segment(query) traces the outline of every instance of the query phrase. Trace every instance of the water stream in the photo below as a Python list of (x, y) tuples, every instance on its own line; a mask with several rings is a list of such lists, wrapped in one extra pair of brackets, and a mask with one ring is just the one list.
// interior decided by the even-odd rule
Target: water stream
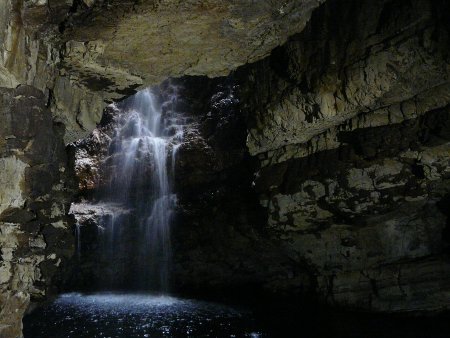
[[(183, 139), (183, 130), (188, 119), (176, 110), (178, 96), (176, 87), (171, 86), (161, 95), (158, 88), (143, 90), (116, 105), (118, 116), (115, 130), (110, 143), (106, 165), (109, 169), (109, 187), (102, 192), (98, 203), (115, 206), (108, 215), (101, 220), (100, 228), (101, 255), (105, 261), (113, 262), (109, 276), (103, 276), (102, 284), (108, 289), (113, 289), (120, 282), (131, 289), (168, 291), (169, 283), (169, 267), (171, 258), (170, 227), (173, 219), (176, 196), (173, 192), (172, 180), (174, 175), (177, 150)], [(134, 232), (131, 241), (129, 232)]]

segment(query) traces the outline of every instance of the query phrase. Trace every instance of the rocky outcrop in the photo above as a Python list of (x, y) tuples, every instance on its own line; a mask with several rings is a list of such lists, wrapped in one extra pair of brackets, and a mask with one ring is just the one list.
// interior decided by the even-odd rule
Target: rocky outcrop
[(268, 214), (267, 225), (272, 237), (307, 261), (317, 280), (317, 294), (330, 304), (381, 311), (414, 311), (448, 309), (448, 259), (447, 214), (441, 206), (448, 202), (450, 153), (448, 134), (450, 91), (449, 83), (448, 22), (440, 14), (449, 4), (437, 1), (360, 1), (348, 2), (330, 1), (315, 12), (308, 27), (300, 34), (292, 37), (286, 45), (274, 51), (271, 57), (250, 69), (248, 87), (243, 86), (243, 98), (250, 115), (250, 128), (247, 143), (250, 153), (256, 156), (260, 164), (253, 183)]
[(225, 2), (215, 0), (186, 2), (182, 4), (176, 1), (154, 1), (125, 3), (121, 1), (93, 1), (92, 5), (73, 15), (65, 26), (66, 48), (64, 52), (64, 65), (80, 75), (79, 81), (94, 91), (114, 92), (119, 89), (125, 90), (134, 85), (160, 83), (169, 76), (174, 77), (185, 75), (207, 75), (213, 77), (226, 75), (240, 65), (253, 62), (267, 56), (273, 48), (284, 43), (289, 36), (302, 30), (314, 9), (324, 1), (316, 0), (291, 0), (281, 3), (265, 0), (256, 5), (248, 1)]
[(66, 126), (65, 142), (69, 143), (88, 135), (100, 121), (103, 110), (107, 104), (131, 94), (139, 87), (158, 84), (170, 76), (195, 75), (217, 76), (226, 74), (242, 64), (255, 61), (269, 54), (273, 48), (283, 43), (289, 36), (302, 30), (314, 10), (323, 0), (293, 0), (279, 4), (266, 0), (255, 6), (247, 1), (224, 3), (216, 0), (181, 4), (176, 1), (123, 2), (119, 1), (41, 1), (9, 0), (2, 3), (0, 22), (1, 34), (0, 87), (14, 87), (20, 84), (32, 85), (46, 93), (55, 119)]
[[(447, 216), (440, 204), (445, 203), (449, 188), (448, 179), (449, 175), (448, 110), (426, 114), (423, 119), (409, 123), (353, 132), (347, 144), (339, 149), (322, 152), (303, 159), (294, 159), (261, 171), (256, 185), (266, 192), (271, 191), (268, 198), (262, 201), (269, 211), (268, 224), (275, 237), (283, 240), (302, 257), (306, 258), (316, 270), (320, 293), (328, 300), (336, 304), (383, 311), (404, 311), (442, 309), (449, 307), (446, 298), (449, 289), (438, 285), (444, 285), (449, 276), (446, 272), (448, 241), (446, 236)], [(418, 139), (411, 135), (427, 135), (425, 139)], [(405, 141), (393, 146), (393, 139)], [(433, 153), (433, 165), (428, 161)], [(429, 293), (423, 291), (428, 288), (433, 291)], [(375, 148), (379, 154), (372, 155)]]
[(21, 84), (25, 84), (35, 87), (45, 94), (45, 101), (52, 104), (51, 109), (56, 122), (63, 123), (66, 127), (65, 143), (74, 141), (81, 136), (86, 135), (92, 130), (100, 119), (104, 104), (99, 98), (88, 91), (78, 87), (72, 83), (70, 75), (59, 69), (61, 58), (61, 35), (59, 31), (59, 26), (66, 18), (72, 6), (69, 2), (63, 0), (51, 1), (43, 1), (5, 0), (0, 5), (0, 87), (14, 88)]
[(305, 26), (312, 12), (324, 0), (291, 0), (280, 3), (269, 0), (259, 1), (257, 6), (248, 1), (227, 2), (211, 0), (182, 3), (175, 1), (134, 1), (130, 2), (116, 1), (75, 1), (69, 16), (62, 24), (63, 35), (62, 64), (63, 70), (55, 85), (53, 110), (70, 129), (65, 141), (72, 141), (88, 134), (100, 120), (105, 104), (134, 93), (136, 88), (158, 84), (169, 77), (177, 77), (185, 75), (207, 75), (211, 77), (225, 75), (241, 65), (258, 60), (268, 55), (273, 48), (282, 44), (291, 35), (301, 31)]
[(45, 98), (42, 92), (33, 87), (24, 85), (14, 89), (0, 89), (0, 118), (2, 122), (0, 129), (0, 180), (2, 188), (0, 194), (0, 246), (1, 250), (0, 263), (0, 337), (21, 337), (21, 318), (31, 301), (44, 300), (47, 292), (55, 288), (57, 277), (54, 273), (62, 267), (73, 252), (74, 245), (71, 230), (71, 222), (67, 215), (70, 199), (67, 183), (67, 163), (61, 131), (53, 124), (51, 113), (45, 106)]
[[(313, 151), (329, 149), (338, 145), (336, 134), (345, 121), (350, 129), (372, 127), (400, 122), (414, 118), (430, 110), (445, 106), (449, 99), (448, 42), (448, 28), (444, 18), (440, 14), (446, 3), (421, 1), (413, 3), (375, 1), (371, 5), (365, 2), (341, 4), (331, 1), (314, 13), (313, 20), (304, 32), (292, 38), (284, 47), (274, 51), (273, 56), (252, 75), (252, 93), (255, 89), (262, 93), (250, 99), (255, 114), (247, 142), (251, 155), (264, 154), (271, 163), (283, 161), (282, 151), (298, 152), (297, 157), (304, 157), (308, 152), (299, 152), (302, 144), (309, 144)], [(353, 25), (344, 25), (345, 21), (353, 21)]]

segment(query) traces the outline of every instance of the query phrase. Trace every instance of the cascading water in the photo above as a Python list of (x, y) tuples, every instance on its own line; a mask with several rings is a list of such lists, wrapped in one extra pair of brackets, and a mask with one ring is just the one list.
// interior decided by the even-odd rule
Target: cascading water
[[(133, 215), (132, 221), (120, 213), (111, 213), (104, 223), (101, 236), (103, 240), (103, 253), (113, 261), (121, 261), (116, 257), (121, 257), (123, 263), (112, 268), (111, 276), (113, 280), (110, 286), (114, 286), (114, 280), (126, 280), (127, 287), (168, 291), (168, 272), (171, 252), (170, 245), (170, 225), (173, 219), (176, 196), (172, 191), (172, 179), (176, 158), (176, 151), (182, 141), (184, 127), (187, 120), (183, 115), (175, 111), (177, 99), (176, 87), (169, 87), (171, 94), (164, 93), (165, 101), (156, 89), (146, 89), (117, 105), (119, 115), (118, 124), (109, 147), (109, 166), (112, 166), (109, 188), (104, 193), (101, 199), (111, 205), (121, 205)], [(123, 248), (123, 239), (127, 231), (134, 231), (133, 247)], [(128, 266), (130, 262), (134, 263), (132, 267)], [(129, 259), (122, 259), (127, 255)]]
[[(178, 113), (180, 107), (186, 107), (186, 101), (178, 102), (177, 87), (162, 83), (161, 88), (147, 89), (105, 111), (107, 121), (102, 127), (103, 138), (95, 139), (101, 144), (87, 142), (82, 149), (81, 163), (91, 149), (101, 154), (101, 160), (88, 162), (89, 168), (100, 168), (98, 184), (90, 200), (82, 200), (71, 205), (71, 211), (78, 221), (76, 228), (78, 270), (74, 271), (75, 289), (80, 290), (88, 289), (89, 293), (70, 293), (61, 295), (42, 310), (26, 317), (24, 330), (26, 338), (74, 338), (109, 337), (113, 338), (134, 337), (233, 337), (262, 337), (256, 330), (256, 322), (249, 312), (217, 304), (174, 297), (154, 293), (167, 293), (169, 281), (170, 245), (170, 229), (176, 205), (176, 197), (171, 186), (175, 175), (177, 152), (183, 141), (183, 131), (188, 128), (194, 131), (197, 126), (194, 118)], [(93, 294), (93, 289), (101, 292)], [(106, 148), (108, 137), (110, 141)]]

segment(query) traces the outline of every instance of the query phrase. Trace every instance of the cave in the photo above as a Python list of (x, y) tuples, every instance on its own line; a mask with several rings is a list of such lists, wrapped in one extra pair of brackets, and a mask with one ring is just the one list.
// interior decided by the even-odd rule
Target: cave
[(187, 1), (161, 0), (3, 0), (0, 9), (0, 338), (190, 337), (447, 337), (450, 329), (450, 245), (449, 237), (450, 147), (450, 2), (443, 0), (335, 0)]

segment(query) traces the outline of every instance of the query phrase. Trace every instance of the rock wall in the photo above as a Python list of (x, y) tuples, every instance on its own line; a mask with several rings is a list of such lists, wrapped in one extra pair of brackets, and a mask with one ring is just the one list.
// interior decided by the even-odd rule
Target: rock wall
[(0, 143), (0, 246), (1, 250), (0, 261), (0, 337), (21, 337), (21, 319), (31, 301), (35, 302), (45, 300), (46, 294), (55, 288), (57, 276), (55, 272), (62, 268), (73, 252), (74, 244), (71, 228), (72, 223), (67, 214), (71, 196), (67, 184), (67, 163), (62, 135), (63, 131), (53, 124), (51, 113), (46, 107), (44, 94), (34, 87), (22, 85), (14, 89), (0, 88), (0, 133), (2, 137)]
[(194, 119), (179, 150), (176, 171), (176, 187), (179, 199), (178, 221), (173, 230), (174, 252), (173, 278), (175, 287), (184, 291), (213, 292), (237, 289), (304, 297), (313, 295), (328, 304), (382, 312), (428, 311), (448, 309), (448, 231), (449, 158), (449, 26), (444, 14), (449, 5), (443, 1), (367, 1), (329, 1), (316, 10), (303, 32), (293, 36), (264, 60), (242, 67), (226, 78), (185, 77), (178, 80), (186, 111)]
[[(183, 79), (182, 87), (189, 88), (183, 95), (187, 97), (192, 94), (191, 104), (194, 109), (192, 113), (197, 117), (197, 125), (187, 133), (184, 144), (179, 148), (176, 169), (176, 188), (178, 192), (179, 213), (178, 220), (173, 229), (174, 261), (173, 271), (174, 277), (174, 287), (179, 290), (201, 294), (210, 293), (214, 295), (239, 294), (266, 296), (273, 293), (282, 293), (288, 290), (279, 288), (280, 280), (284, 281), (289, 278), (291, 296), (303, 296), (313, 290), (313, 281), (306, 265), (301, 260), (293, 261), (288, 250), (284, 250), (280, 241), (268, 235), (266, 224), (267, 212), (258, 204), (258, 196), (252, 187), (252, 180), (257, 162), (249, 156), (245, 143), (247, 134), (246, 113), (241, 107), (239, 96), (240, 89), (233, 77), (212, 81), (207, 79), (189, 78)], [(200, 92), (204, 95), (193, 94)]]
[[(0, 218), (1, 230), (0, 245), (2, 253), (0, 287), (0, 337), (20, 337), (21, 317), (31, 300), (43, 300), (50, 289), (56, 285), (55, 272), (73, 252), (74, 242), (67, 204), (72, 200), (71, 183), (74, 175), (67, 163), (64, 145), (88, 135), (100, 121), (106, 104), (131, 94), (140, 86), (151, 84), (171, 75), (181, 75), (185, 73), (224, 74), (240, 64), (263, 57), (292, 34), (302, 30), (314, 8), (321, 4), (319, 0), (289, 1), (273, 8), (270, 1), (265, 1), (259, 9), (252, 9), (246, 0), (227, 4), (217, 1), (181, 3), (177, 1), (142, 1), (48, 0), (5, 0), (0, 3), (0, 90), (1, 98), (0, 169), (1, 194)], [(229, 45), (231, 50), (222, 54), (224, 45)], [(196, 36), (210, 37), (195, 40)], [(146, 44), (141, 43), (146, 36)]]
[(58, 20), (62, 20), (68, 7), (64, 1), (52, 1), (50, 5), (45, 1), (26, 1), (4, 0), (0, 4), (0, 186), (0, 337), (21, 337), (21, 318), (31, 302), (42, 301), (55, 287), (57, 278), (56, 271), (62, 268), (74, 250), (70, 219), (67, 215), (70, 199), (67, 188), (67, 163), (63, 140), (64, 126), (55, 122), (48, 106), (60, 56), (55, 41)]
[(118, 1), (92, 0), (88, 1), (74, 1), (71, 12), (60, 26), (62, 32), (61, 63), (61, 78), (57, 80), (54, 93), (54, 111), (71, 128), (71, 134), (67, 134), (66, 141), (73, 141), (88, 134), (100, 120), (102, 110), (106, 104), (134, 93), (137, 88), (158, 84), (168, 78), (186, 75), (206, 75), (211, 77), (225, 75), (240, 65), (258, 60), (268, 55), (273, 48), (280, 45), (291, 35), (301, 31), (309, 19), (313, 10), (321, 4), (324, 0), (292, 0), (281, 2), (270, 0), (259, 1), (257, 7), (253, 2), (246, 0), (227, 2), (216, 0), (180, 2), (171, 0), (133, 1)]
[(224, 75), (241, 65), (258, 60), (269, 54), (272, 49), (281, 44), (291, 35), (301, 31), (307, 23), (312, 12), (324, 0), (292, 0), (279, 4), (270, 0), (261, 1), (257, 7), (245, 0), (229, 3), (213, 0), (182, 4), (177, 1), (140, 1), (68, 0), (41, 1), (25, 0), (6, 0), (1, 3), (0, 32), (0, 87), (11, 87), (21, 84), (32, 85), (46, 93), (55, 120), (66, 125), (65, 142), (69, 143), (88, 135), (100, 121), (103, 109), (111, 102), (132, 94), (140, 87), (158, 84), (170, 76), (181, 76), (186, 74), (215, 76)]
[[(248, 287), (280, 294), (313, 294), (331, 304), (381, 311), (439, 310), (448, 308), (449, 182), (449, 126), (450, 78), (448, 2), (444, 0), (400, 0), (353, 1), (326, 0), (261, 1), (256, 7), (251, 1), (177, 1), (7, 0), (0, 2), (0, 185), (0, 336), (20, 337), (20, 319), (31, 300), (41, 300), (57, 283), (57, 272), (74, 250), (73, 230), (68, 212), (73, 177), (64, 145), (88, 134), (100, 122), (105, 104), (171, 76), (194, 75), (220, 76), (233, 72), (228, 78), (210, 79), (196, 77), (184, 78), (185, 94), (195, 121), (181, 150), (176, 186), (180, 196), (179, 221), (174, 230), (175, 252), (174, 279), (181, 290), (219, 290)], [(98, 157), (76, 169), (85, 174), (80, 188), (95, 191)], [(97, 149), (85, 149), (88, 157), (94, 157), (104, 143)]]
[(258, 158), (260, 163), (254, 182), (261, 204), (268, 211), (267, 226), (273, 238), (280, 240), (301, 259), (306, 259), (317, 280), (317, 294), (330, 304), (382, 311), (402, 311), (448, 309), (449, 290), (446, 286), (450, 276), (448, 265), (448, 213), (445, 206), (448, 202), (450, 162), (449, 125), (450, 102), (449, 25), (442, 13), (448, 10), (448, 3), (440, 1), (329, 1), (315, 12), (307, 28), (272, 53), (271, 57), (249, 68), (249, 80), (243, 88), (244, 107), (250, 111), (247, 143), (250, 153)]

